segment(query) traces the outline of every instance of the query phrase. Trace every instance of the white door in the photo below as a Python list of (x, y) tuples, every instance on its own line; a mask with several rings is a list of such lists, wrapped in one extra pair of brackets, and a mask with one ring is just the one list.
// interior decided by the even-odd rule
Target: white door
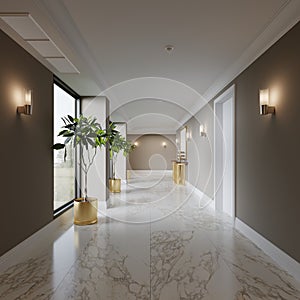
[(215, 206), (217, 210), (222, 211), (233, 217), (235, 216), (235, 181), (234, 150), (234, 124), (235, 126), (234, 117), (234, 85), (215, 100), (214, 106), (215, 110), (215, 144), (214, 152), (215, 180), (214, 179), (215, 187)]

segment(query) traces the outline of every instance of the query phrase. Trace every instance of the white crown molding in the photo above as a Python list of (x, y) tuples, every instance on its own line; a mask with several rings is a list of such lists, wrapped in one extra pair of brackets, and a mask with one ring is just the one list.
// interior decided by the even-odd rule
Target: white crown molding
[[(254, 41), (232, 65), (207, 89), (203, 96), (207, 103), (210, 101), (224, 88), (259, 57), (268, 49), (273, 45), (296, 24), (300, 21), (300, 0), (289, 0), (286, 5), (283, 6), (282, 9), (259, 36)], [(194, 115), (204, 106), (202, 102), (196, 103), (192, 108), (190, 112)], [(185, 124), (191, 117), (187, 113), (180, 121), (180, 124)]]
[(281, 267), (285, 270), (297, 280), (300, 281), (300, 264), (295, 260), (273, 244), (254, 230), (246, 224), (237, 218), (235, 220), (235, 228), (253, 242), (260, 248), (269, 256)]

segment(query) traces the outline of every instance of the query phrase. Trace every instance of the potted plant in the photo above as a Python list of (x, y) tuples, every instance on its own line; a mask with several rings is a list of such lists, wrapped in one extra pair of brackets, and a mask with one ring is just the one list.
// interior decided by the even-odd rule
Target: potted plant
[(66, 145), (70, 143), (78, 151), (80, 159), (79, 165), (84, 175), (84, 182), (83, 197), (74, 199), (74, 224), (79, 225), (85, 225), (97, 223), (97, 207), (98, 203), (96, 198), (88, 197), (88, 173), (95, 159), (98, 149), (106, 145), (107, 138), (106, 137), (106, 131), (102, 129), (96, 118), (86, 117), (82, 115), (78, 118), (74, 118), (68, 115), (67, 117), (62, 118), (64, 125), (58, 135), (66, 138), (63, 144), (61, 143), (56, 143), (52, 148), (56, 150), (63, 149), (65, 150), (64, 155), (64, 159), (67, 156)]
[(127, 157), (130, 152), (134, 149), (134, 145), (133, 145), (122, 136), (119, 131), (116, 130), (116, 125), (112, 122), (111, 121), (108, 129), (107, 132), (107, 140), (109, 148), (110, 157), (111, 163), (112, 175), (110, 179), (109, 180), (109, 186), (110, 192), (117, 193), (121, 192), (121, 179), (117, 178), (116, 177), (116, 163), (119, 152), (122, 151), (124, 156)]

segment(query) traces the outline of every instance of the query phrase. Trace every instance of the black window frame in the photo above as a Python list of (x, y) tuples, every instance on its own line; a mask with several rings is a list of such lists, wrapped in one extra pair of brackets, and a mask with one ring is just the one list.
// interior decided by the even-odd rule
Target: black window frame
[[(71, 88), (61, 80), (61, 79), (54, 75), (53, 78), (53, 87), (54, 89), (54, 84), (58, 86), (71, 96), (73, 97), (75, 101), (74, 106), (75, 104), (75, 115), (76, 117), (80, 115), (81, 113), (81, 98), (79, 94), (77, 93)], [(81, 182), (80, 169), (78, 166), (78, 157), (77, 150), (75, 147), (75, 183), (74, 181), (75, 198), (77, 198), (81, 196), (81, 189), (80, 191)], [(58, 208), (53, 210), (54, 219), (55, 218), (56, 218), (66, 211), (74, 206), (74, 199), (71, 199), (70, 201), (64, 204)], [(53, 192), (54, 190), (54, 185), (53, 187)], [(53, 98), (53, 102), (54, 104), (54, 100)], [(54, 197), (53, 200), (51, 201), (54, 201)]]

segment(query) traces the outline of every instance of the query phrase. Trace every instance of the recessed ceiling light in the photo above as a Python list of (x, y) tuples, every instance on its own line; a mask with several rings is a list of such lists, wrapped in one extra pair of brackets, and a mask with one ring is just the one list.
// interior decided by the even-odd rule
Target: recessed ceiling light
[(166, 45), (165, 48), (166, 52), (171, 53), (174, 49), (175, 47), (172, 45)]

